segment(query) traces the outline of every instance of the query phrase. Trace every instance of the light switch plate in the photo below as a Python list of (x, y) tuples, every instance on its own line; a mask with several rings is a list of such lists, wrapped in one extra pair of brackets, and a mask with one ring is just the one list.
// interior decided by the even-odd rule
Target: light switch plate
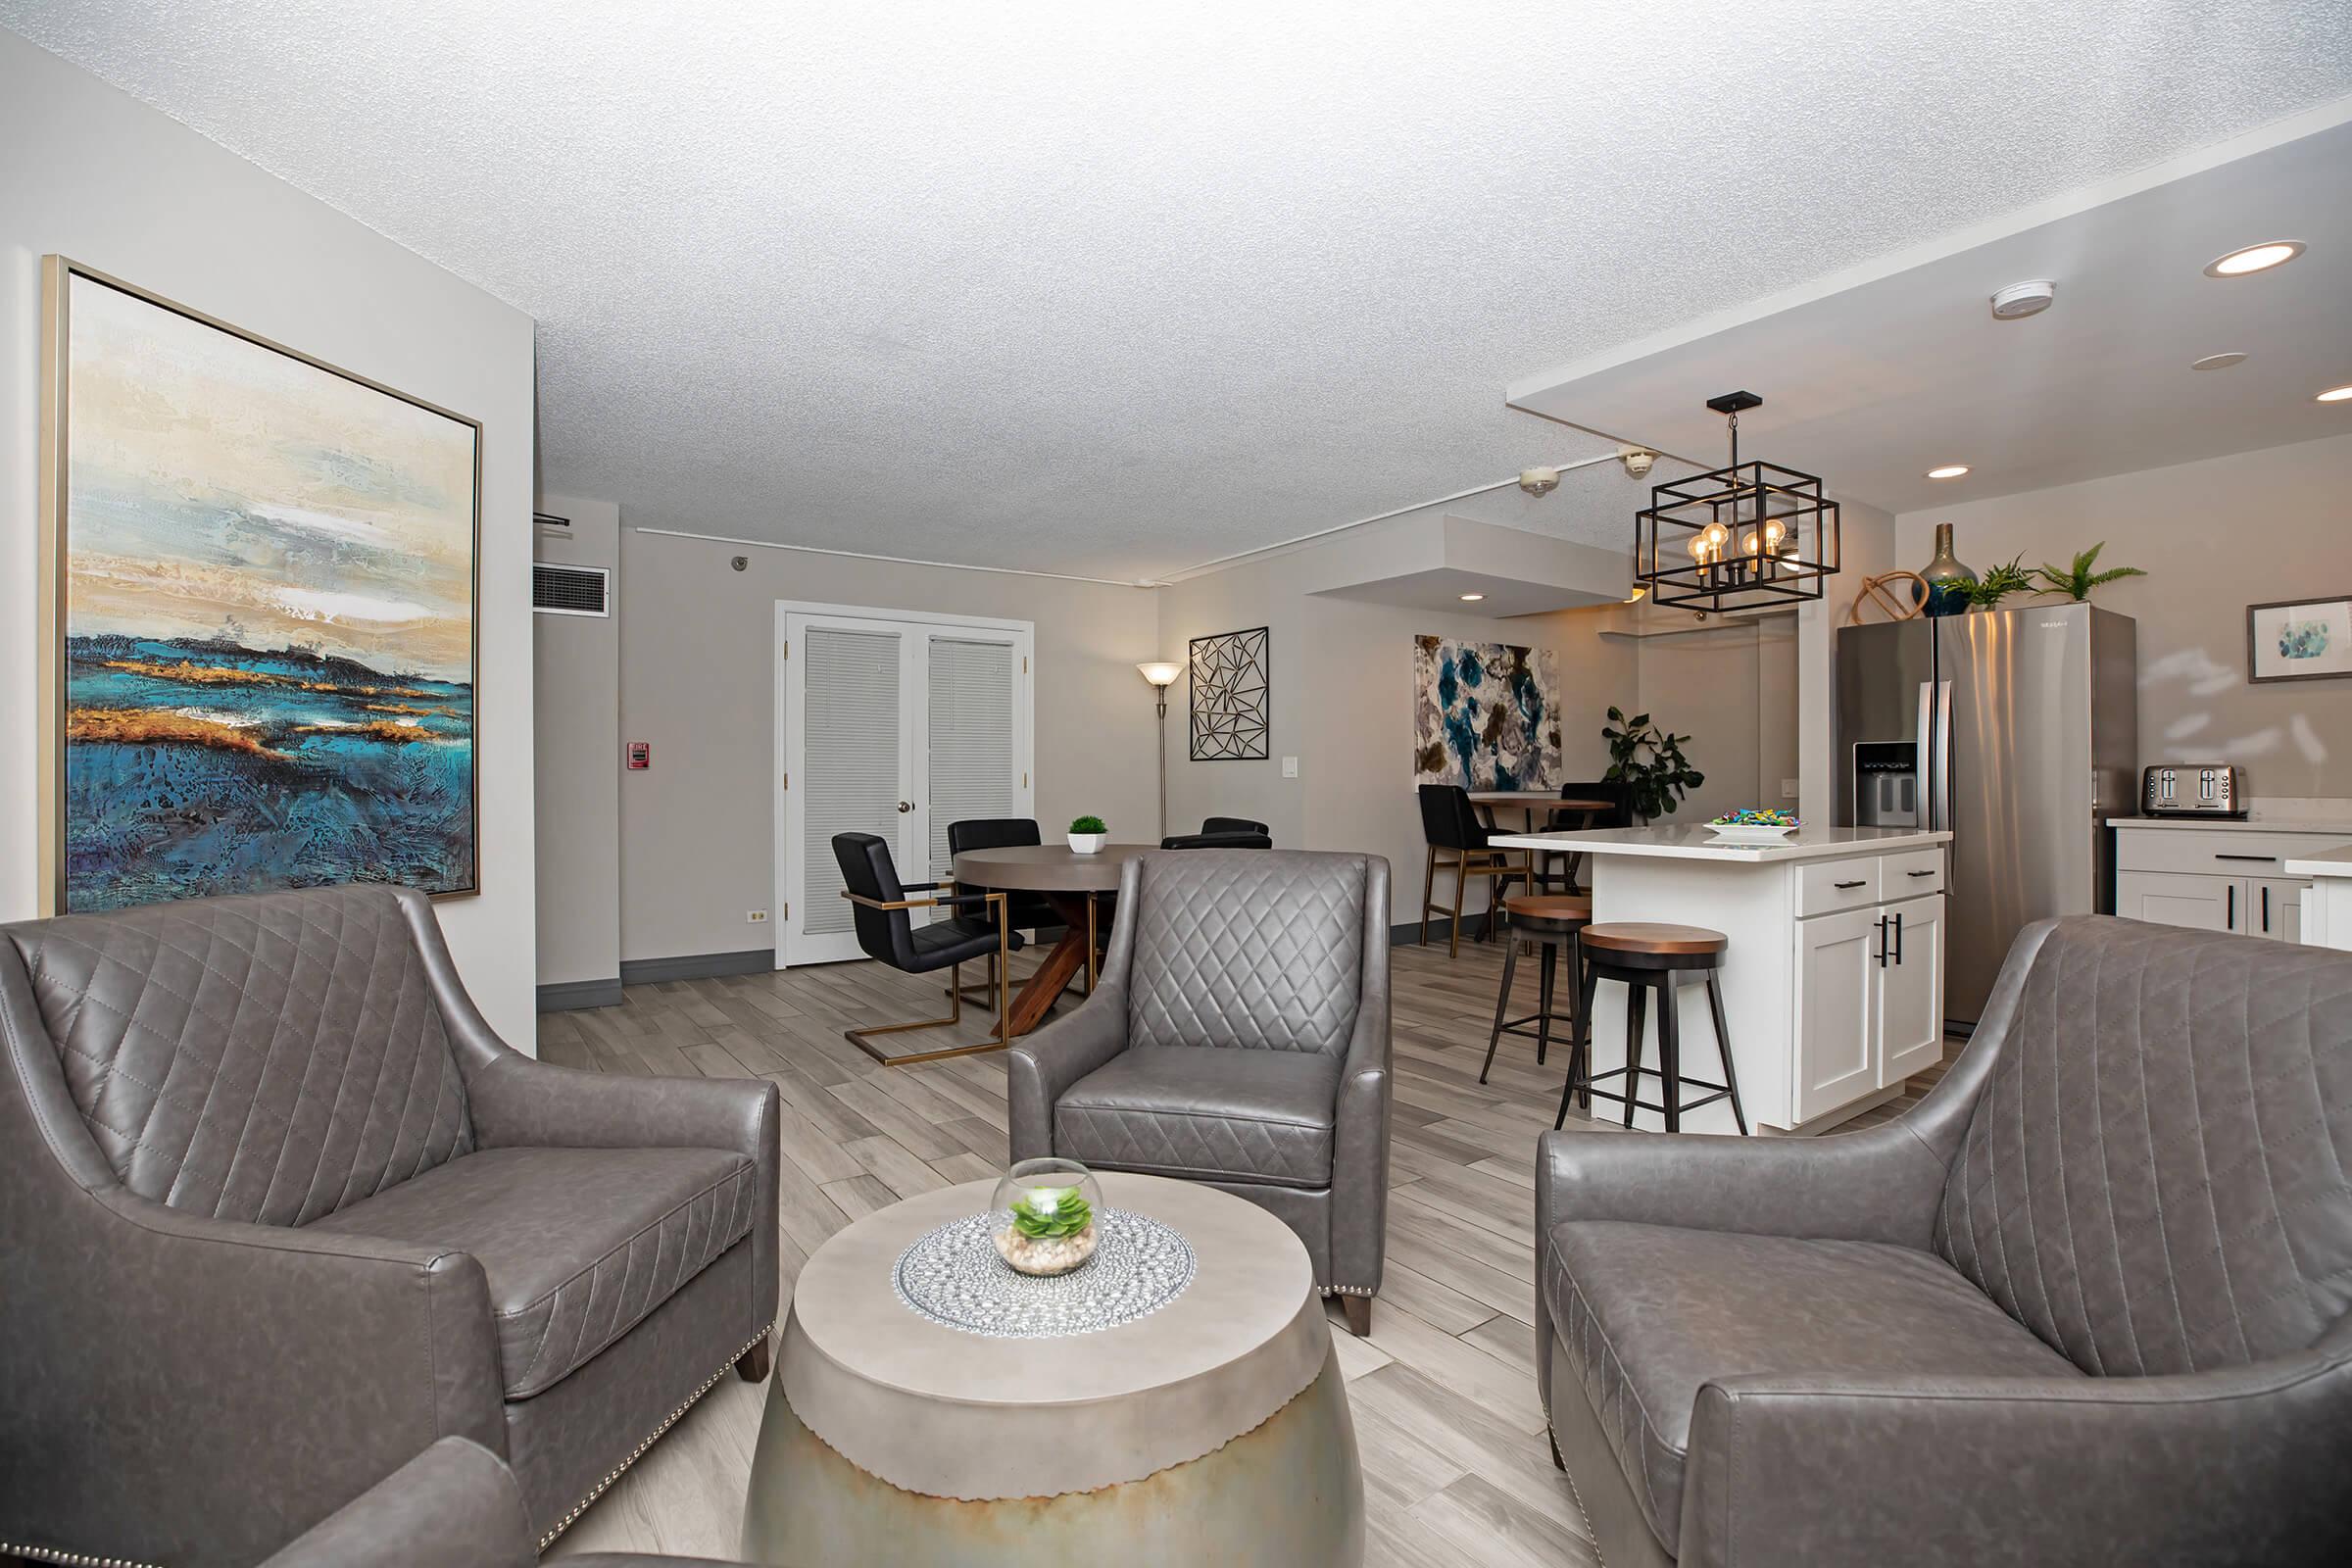
[(1297, 779), (1299, 775), (1299, 769), (1298, 759), (1295, 756), (1287, 756), (1282, 759), (1282, 776), (1287, 779)]
[(1799, 780), (1795, 778), (1784, 778), (1781, 782), (1781, 792), (1784, 798), (1796, 798), (1799, 793)]

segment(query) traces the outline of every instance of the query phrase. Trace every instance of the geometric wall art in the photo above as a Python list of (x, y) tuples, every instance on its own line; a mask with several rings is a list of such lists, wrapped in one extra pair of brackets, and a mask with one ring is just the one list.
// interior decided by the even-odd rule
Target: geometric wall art
[(480, 425), (54, 257), (47, 259), (44, 334), (49, 417), (43, 443), (45, 611), (44, 900), (63, 913), (191, 897), (353, 882), (388, 882), (438, 895), (478, 891), (474, 701)]
[(1424, 635), (1415, 637), (1414, 683), (1414, 783), (1452, 783), (1474, 790), (1544, 790), (1558, 782), (1562, 753), (1554, 652), (1514, 645), (1459, 642)]
[(1192, 639), (1189, 646), (1191, 759), (1195, 760), (1262, 760), (1269, 756), (1270, 710), (1269, 628), (1262, 627)]

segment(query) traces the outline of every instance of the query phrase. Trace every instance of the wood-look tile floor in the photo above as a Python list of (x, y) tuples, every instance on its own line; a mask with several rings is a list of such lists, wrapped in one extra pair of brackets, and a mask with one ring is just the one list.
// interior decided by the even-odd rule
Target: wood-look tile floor
[[(1365, 1482), (1370, 1564), (1494, 1567), (1596, 1563), (1567, 1483), (1549, 1462), (1534, 1377), (1533, 1161), (1538, 1133), (1549, 1127), (1560, 1091), (1564, 1050), (1537, 1068), (1532, 1042), (1505, 1037), (1488, 1085), (1477, 1082), (1499, 977), (1499, 948), (1466, 943), (1454, 961), (1441, 944), (1393, 950), (1396, 1085), (1388, 1255), (1370, 1338), (1357, 1341), (1335, 1321), (1333, 1344), (1348, 1383)], [(543, 1015), (539, 1049), (546, 1059), (620, 1073), (768, 1077), (782, 1095), (781, 1254), (785, 1298), (807, 1254), (850, 1221), (916, 1193), (999, 1174), (1006, 1154), (1004, 1072), (998, 1054), (884, 1069), (842, 1038), (843, 1027), (938, 1014), (943, 987), (864, 961), (729, 978), (630, 986), (620, 1006)], [(560, 1540), (552, 1554), (630, 1549), (723, 1557), (734, 1555), (750, 1461), (766, 1392), (728, 1375)], [(927, 1047), (985, 1038), (987, 1010), (967, 1006), (961, 1026), (894, 1038)], [(1535, 964), (1521, 963), (1513, 1014), (1534, 1010)]]

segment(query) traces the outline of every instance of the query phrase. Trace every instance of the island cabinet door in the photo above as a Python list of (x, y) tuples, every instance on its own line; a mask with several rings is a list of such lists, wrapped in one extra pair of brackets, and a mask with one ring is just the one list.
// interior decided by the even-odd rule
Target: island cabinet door
[(1875, 983), (1881, 929), (1878, 909), (1864, 908), (1796, 921), (1796, 971), (1795, 1064), (1792, 1114), (1797, 1123), (1831, 1111), (1879, 1088)]
[(1893, 903), (1877, 911), (1887, 921), (1881, 938), (1885, 956), (1877, 968), (1881, 1053), (1878, 1088), (1896, 1084), (1938, 1063), (1943, 1052), (1943, 897), (1936, 895)]
[(2116, 914), (2129, 918), (2194, 929), (2247, 932), (2254, 929), (2253, 906), (2247, 879), (2197, 873), (2119, 871), (2116, 878)]

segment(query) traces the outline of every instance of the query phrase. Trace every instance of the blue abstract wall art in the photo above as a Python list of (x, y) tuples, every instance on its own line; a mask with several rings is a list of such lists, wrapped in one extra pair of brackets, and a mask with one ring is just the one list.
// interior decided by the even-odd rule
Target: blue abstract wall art
[(389, 882), (439, 895), (476, 891), (474, 650), (478, 426), (53, 259), (49, 277), (62, 356), (54, 546), (61, 580), (54, 901), (62, 911), (84, 911), (189, 897), (352, 882)]
[(1473, 790), (1550, 789), (1559, 778), (1561, 750), (1555, 660), (1552, 651), (1515, 645), (1459, 642), (1424, 635), (1415, 638), (1414, 783), (1456, 783)]

